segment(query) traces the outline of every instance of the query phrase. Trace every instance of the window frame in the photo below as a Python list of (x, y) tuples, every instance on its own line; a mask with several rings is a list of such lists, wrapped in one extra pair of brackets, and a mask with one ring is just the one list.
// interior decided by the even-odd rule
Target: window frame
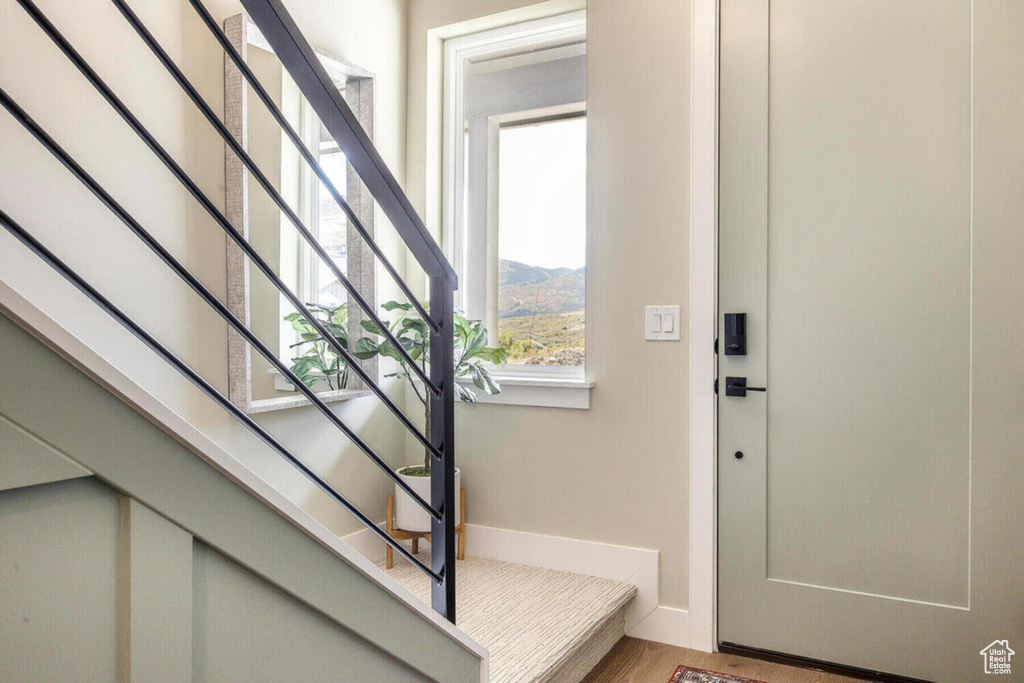
[[(466, 133), (463, 123), (466, 69), (471, 62), (499, 56), (504, 53), (540, 48), (547, 45), (570, 44), (586, 41), (586, 9), (447, 39), (444, 43), (443, 70), (442, 155), (442, 245), (460, 279), (465, 271), (466, 258), (462, 209), (465, 199), (464, 159), (466, 152)], [(455, 292), (455, 307), (465, 309), (461, 288)]]
[[(465, 171), (468, 137), (463, 115), (465, 104), (465, 84), (468, 66), (472, 63), (545, 48), (570, 47), (586, 43), (586, 9), (447, 39), (443, 43), (442, 166), (441, 196), (442, 245), (462, 283), (468, 284), (467, 278), (469, 255), (464, 211), (468, 181)], [(482, 318), (489, 329), (497, 333), (497, 274), (498, 260), (497, 237), (497, 195), (498, 133), (502, 125), (520, 125), (537, 121), (586, 115), (586, 102), (576, 102), (488, 117), (487, 156), (488, 173), (487, 192), (487, 242), (495, 246), (487, 249), (487, 309), (485, 315), (475, 315), (476, 311), (467, 311), (471, 316)], [(586, 366), (563, 366), (506, 365), (493, 367), (495, 375), (513, 386), (536, 379), (539, 387), (552, 386), (562, 390), (576, 386), (588, 390), (592, 387)], [(455, 294), (455, 307), (465, 310), (469, 309), (465, 284)], [(540, 405), (532, 401), (500, 400), (496, 401)], [(588, 398), (583, 404), (566, 407), (588, 407)]]
[[(306, 406), (309, 402), (272, 367), (267, 370), (274, 377), (275, 398), (253, 398), (253, 354), (250, 345), (235, 332), (228, 330), (228, 371), (229, 397), (235, 405), (249, 414)], [(369, 137), (374, 138), (374, 77), (372, 73), (318, 48), (313, 49), (333, 82), (345, 93), (346, 100)], [(310, 279), (316, 270), (310, 263), (316, 257), (289, 223), (279, 236), (280, 258), (278, 273), (300, 298), (307, 300), (315, 287)], [(249, 174), (234, 154), (225, 151), (226, 218), (249, 240)], [(246, 149), (248, 145), (249, 87), (236, 67), (225, 56), (225, 124)], [(347, 277), (371, 305), (376, 305), (375, 256), (349, 221), (347, 237), (348, 265)], [(249, 259), (229, 240), (227, 251), (228, 308), (247, 326), (251, 326)], [(314, 234), (318, 234), (316, 196), (319, 190), (319, 179), (305, 161), (299, 160), (296, 214)], [(235, 15), (224, 21), (225, 33), (245, 61), (253, 48), (273, 54), (272, 49), (255, 24), (245, 15)], [(375, 208), (373, 198), (350, 165), (347, 169), (345, 194), (347, 202), (370, 236), (374, 235)], [(298, 125), (293, 124), (304, 144), (319, 158), (319, 128), (312, 107), (299, 96)], [(284, 296), (279, 296), (277, 354), (288, 365), (295, 351), (288, 347), (299, 338), (290, 324), (282, 320), (285, 310), (292, 311)], [(330, 391), (325, 384), (313, 387), (325, 402), (343, 401), (369, 394), (357, 376), (351, 376), (348, 389)], [(364, 334), (361, 325), (363, 315), (358, 306), (350, 306), (349, 317), (350, 341)], [(371, 377), (378, 378), (378, 364), (376, 358), (360, 362)], [(282, 130), (280, 144), (290, 155), (297, 152)], [(288, 220), (281, 215), (281, 226)], [(280, 106), (287, 111), (284, 101)]]
[[(499, 329), (499, 289), (497, 285), (500, 262), (499, 234), (500, 228), (500, 204), (498, 198), (500, 191), (500, 131), (504, 128), (583, 118), (587, 117), (587, 105), (584, 101), (488, 116), (487, 155), (487, 199), (488, 211), (486, 231), (486, 240), (495, 247), (487, 251), (487, 309), (486, 326), (497, 334)], [(518, 377), (535, 377), (551, 379), (583, 380), (586, 376), (586, 362), (584, 358), (584, 366), (553, 366), (520, 364), (499, 366), (492, 366), (499, 375), (507, 378)]]
[[(300, 180), (300, 191), (299, 214), (310, 231), (319, 239), (320, 235), (320, 210), (321, 191), (319, 179), (309, 166), (304, 165)], [(320, 269), (327, 267), (310, 249), (302, 249), (299, 263), (297, 295), (307, 302), (311, 302), (318, 293)], [(320, 139), (320, 124), (311, 105), (304, 98), (301, 102), (302, 114), (302, 126), (298, 133), (319, 164), (324, 152), (324, 144)], [(345, 195), (348, 189), (348, 177), (352, 170), (347, 167), (345, 174), (345, 187), (338, 189)], [(349, 245), (346, 239), (346, 252)], [(282, 234), (282, 240), (287, 238)]]
[[(291, 225), (280, 232), (280, 253), (297, 263), (293, 278), (296, 284), (295, 293), (303, 302), (315, 302), (318, 296), (320, 271), (328, 266), (301, 240)], [(298, 179), (298, 205), (295, 210), (303, 223), (319, 241), (320, 235), (320, 180), (308, 164), (300, 162), (301, 169)], [(324, 144), (321, 140), (321, 124), (312, 106), (304, 97), (299, 102), (299, 124), (296, 131), (306, 147), (319, 163), (321, 159)], [(299, 335), (289, 323), (283, 319), (283, 312), (292, 310), (290, 303), (282, 296), (279, 300), (279, 322), (278, 355), (284, 362), (289, 362), (296, 352), (291, 346), (301, 340)], [(275, 389), (279, 391), (295, 392), (286, 378), (275, 369), (271, 368)], [(329, 398), (344, 397), (321, 381), (313, 385), (313, 390)], [(355, 172), (346, 164), (345, 187), (338, 188), (345, 197), (352, 184), (350, 176)], [(349, 279), (365, 296), (366, 290), (358, 277)], [(359, 378), (353, 375), (349, 379), (349, 388), (360, 388)], [(347, 83), (335, 81), (335, 85), (344, 93)], [(282, 140), (282, 148), (291, 147), (290, 141)], [(347, 234), (346, 251), (351, 246)], [(332, 73), (332, 79), (337, 79), (336, 75)]]

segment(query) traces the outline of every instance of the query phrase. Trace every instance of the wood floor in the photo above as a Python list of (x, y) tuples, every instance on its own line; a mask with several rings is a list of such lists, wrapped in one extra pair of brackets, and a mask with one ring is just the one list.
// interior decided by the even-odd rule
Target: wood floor
[(678, 666), (683, 665), (715, 671), (772, 683), (864, 683), (858, 680), (808, 669), (796, 668), (774, 663), (719, 653), (705, 653), (626, 637), (621, 640), (585, 679), (582, 683), (668, 683)]

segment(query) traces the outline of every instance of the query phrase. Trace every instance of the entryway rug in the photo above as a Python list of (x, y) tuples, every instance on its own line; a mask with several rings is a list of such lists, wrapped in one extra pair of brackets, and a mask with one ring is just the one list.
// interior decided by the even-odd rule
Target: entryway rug
[(675, 672), (669, 683), (767, 683), (762, 681), (690, 667), (684, 666), (679, 666)]

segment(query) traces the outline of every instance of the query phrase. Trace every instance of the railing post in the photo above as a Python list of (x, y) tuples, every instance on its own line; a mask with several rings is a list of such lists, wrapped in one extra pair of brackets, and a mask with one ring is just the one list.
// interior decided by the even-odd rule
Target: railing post
[(430, 350), (430, 375), (432, 382), (441, 389), (440, 395), (431, 396), (429, 409), (431, 420), (431, 444), (443, 454), (439, 463), (435, 461), (431, 469), (431, 505), (443, 513), (441, 521), (432, 520), (431, 551), (431, 569), (442, 577), (442, 582), (432, 585), (432, 608), (455, 624), (455, 514), (456, 506), (454, 444), (454, 331), (453, 284), (442, 275), (430, 277), (430, 316), (440, 324), (440, 330), (431, 335)]

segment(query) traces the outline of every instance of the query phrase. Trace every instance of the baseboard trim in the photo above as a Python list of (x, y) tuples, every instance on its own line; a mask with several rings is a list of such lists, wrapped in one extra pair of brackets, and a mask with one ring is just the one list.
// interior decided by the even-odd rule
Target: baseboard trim
[(635, 626), (627, 631), (626, 635), (643, 640), (648, 640), (680, 647), (691, 648), (690, 613), (686, 610), (676, 608), (659, 606)]
[[(683, 647), (690, 646), (690, 616), (687, 610), (659, 605), (659, 551), (517, 531), (466, 523), (466, 551), (469, 555), (531, 566), (629, 582), (638, 587), (637, 595), (627, 607), (625, 615), (625, 630), (627, 636)], [(373, 562), (380, 562), (384, 556), (384, 543), (368, 530), (364, 529), (343, 537), (344, 541)]]

